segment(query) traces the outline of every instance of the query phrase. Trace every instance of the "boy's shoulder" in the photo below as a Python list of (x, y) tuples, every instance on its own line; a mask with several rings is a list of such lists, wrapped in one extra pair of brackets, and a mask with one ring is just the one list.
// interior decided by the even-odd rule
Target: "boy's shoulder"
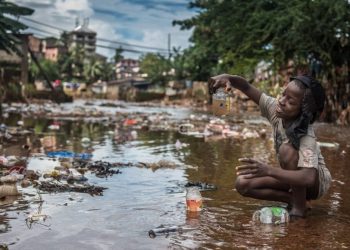
[(308, 128), (307, 134), (302, 137), (301, 136), (300, 142), (300, 146), (301, 148), (305, 147), (308, 148), (312, 148), (316, 147), (317, 142), (316, 139), (315, 133), (313, 127), (310, 125)]

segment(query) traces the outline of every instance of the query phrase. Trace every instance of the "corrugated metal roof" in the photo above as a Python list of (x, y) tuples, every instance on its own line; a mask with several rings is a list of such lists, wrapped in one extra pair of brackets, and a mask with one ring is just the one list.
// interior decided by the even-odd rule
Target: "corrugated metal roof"
[(21, 63), (22, 59), (21, 57), (13, 53), (12, 54), (8, 54), (6, 51), (2, 50), (0, 50), (0, 62), (16, 63), (17, 64)]

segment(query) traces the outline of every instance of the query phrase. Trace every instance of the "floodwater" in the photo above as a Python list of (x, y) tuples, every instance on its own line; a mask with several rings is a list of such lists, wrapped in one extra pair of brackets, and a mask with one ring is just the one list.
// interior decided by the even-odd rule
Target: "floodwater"
[[(250, 199), (242, 197), (234, 190), (235, 168), (238, 164), (238, 158), (245, 156), (259, 157), (276, 164), (271, 140), (258, 138), (243, 140), (210, 138), (198, 138), (181, 134), (176, 131), (158, 131), (138, 130), (137, 140), (117, 141), (110, 131), (114, 129), (111, 124), (90, 121), (72, 120), (63, 120), (59, 131), (50, 131), (46, 128), (51, 121), (44, 118), (37, 119), (23, 118), (24, 122), (39, 132), (34, 137), (48, 137), (55, 141), (56, 149), (92, 153), (94, 161), (100, 160), (110, 162), (156, 162), (163, 160), (174, 162), (177, 167), (171, 168), (142, 168), (134, 166), (124, 166), (119, 169), (123, 172), (106, 178), (99, 178), (90, 173), (85, 174), (90, 184), (107, 187), (102, 196), (92, 196), (82, 193), (40, 193), (43, 202), (38, 202), (39, 196), (37, 191), (34, 187), (20, 188), (23, 195), (14, 202), (2, 201), (9, 204), (0, 206), (0, 242), (8, 245), (10, 249), (333, 249), (349, 248), (350, 205), (349, 188), (350, 169), (347, 164), (350, 160), (350, 129), (321, 123), (315, 125), (319, 141), (340, 143), (338, 148), (321, 147), (322, 151), (333, 178), (331, 187), (327, 195), (321, 199), (312, 203), (312, 208), (307, 218), (298, 220), (285, 225), (255, 225), (251, 220), (253, 213), (261, 207), (277, 203)], [(185, 186), (186, 182), (205, 182), (217, 186), (216, 190), (202, 191), (203, 209), (198, 213), (186, 213)], [(145, 112), (167, 112), (177, 119), (184, 119), (195, 112), (184, 108), (162, 108), (134, 106), (126, 108), (124, 112), (132, 111)], [(53, 168), (58, 162), (44, 157), (29, 157), (28, 169), (40, 170)], [(147, 231), (162, 225), (182, 227), (181, 231), (150, 238)], [(25, 223), (28, 214), (39, 212), (48, 216), (46, 220), (31, 224)], [(91, 139), (91, 145), (85, 148), (79, 143), (84, 136)], [(180, 149), (175, 146), (177, 140), (189, 145)], [(256, 120), (258, 116), (250, 115), (246, 119)], [(35, 139), (31, 138), (35, 152)], [(7, 123), (14, 123), (10, 116)]]

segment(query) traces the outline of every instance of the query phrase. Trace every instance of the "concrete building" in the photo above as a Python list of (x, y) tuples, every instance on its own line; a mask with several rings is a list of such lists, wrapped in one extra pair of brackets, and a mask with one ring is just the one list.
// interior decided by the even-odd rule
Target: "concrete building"
[(34, 36), (35, 35), (29, 35), (28, 38), (28, 46), (29, 48), (33, 53), (36, 57), (37, 59), (41, 59), (42, 58), (44, 54), (43, 53), (43, 43), (42, 39), (39, 38)]
[(94, 55), (96, 50), (96, 37), (97, 33), (94, 31), (88, 28), (89, 20), (88, 18), (85, 18), (83, 24), (79, 26), (79, 22), (77, 20), (75, 29), (73, 31), (69, 32), (69, 50), (71, 50), (77, 47), (77, 46), (81, 46), (84, 50), (85, 51), (85, 55), (89, 57)]
[(59, 39), (55, 38), (47, 38), (43, 40), (42, 45), (42, 50), (45, 56), (45, 59), (51, 60), (52, 61), (57, 62), (59, 55), (61, 55), (67, 52), (67, 50)]
[(140, 77), (140, 73), (139, 75), (140, 69), (140, 63), (138, 60), (130, 59), (123, 59), (117, 63), (116, 66), (116, 73), (117, 79), (124, 79)]

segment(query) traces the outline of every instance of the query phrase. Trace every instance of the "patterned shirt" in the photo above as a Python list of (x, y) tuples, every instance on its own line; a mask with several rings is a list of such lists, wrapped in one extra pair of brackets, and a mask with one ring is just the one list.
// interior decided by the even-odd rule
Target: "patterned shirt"
[[(329, 171), (326, 166), (324, 159), (322, 155), (318, 144), (317, 143), (315, 133), (312, 125), (309, 124), (307, 134), (300, 139), (300, 146), (298, 152), (299, 157), (298, 164), (298, 168), (315, 168), (318, 172), (319, 179), (320, 183), (319, 196), (320, 197), (327, 191), (330, 185), (331, 181), (331, 176)], [(260, 108), (262, 116), (268, 119), (273, 128), (273, 135), (277, 157), (279, 158), (279, 149), (282, 143), (290, 142), (286, 134), (282, 123), (282, 119), (277, 117), (276, 112), (277, 99), (269, 96), (263, 93), (260, 98), (259, 103)]]

